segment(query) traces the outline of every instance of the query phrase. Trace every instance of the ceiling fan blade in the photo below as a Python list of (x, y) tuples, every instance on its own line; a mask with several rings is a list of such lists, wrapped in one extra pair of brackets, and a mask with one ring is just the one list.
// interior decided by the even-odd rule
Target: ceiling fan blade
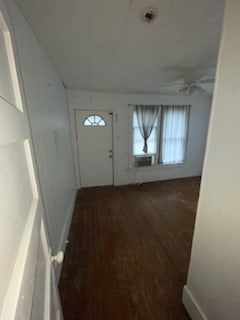
[(174, 86), (183, 85), (184, 83), (185, 82), (181, 79), (182, 80), (178, 80), (170, 82), (163, 83), (159, 83), (158, 86), (163, 87), (170, 87)]
[(185, 83), (183, 84), (179, 87), (178, 92), (182, 94), (191, 94), (192, 90), (191, 86), (188, 84)]
[(198, 86), (198, 93), (201, 94), (206, 94), (206, 90), (200, 86)]
[(215, 81), (215, 79), (200, 79), (198, 82), (198, 83), (203, 84), (208, 84), (216, 82)]
[(177, 91), (181, 94), (189, 94), (189, 88), (185, 87), (181, 88)]
[(206, 94), (206, 90), (196, 83), (194, 82), (190, 83), (186, 83), (181, 86), (178, 90), (178, 91), (180, 94), (189, 95), (189, 96), (191, 95)]

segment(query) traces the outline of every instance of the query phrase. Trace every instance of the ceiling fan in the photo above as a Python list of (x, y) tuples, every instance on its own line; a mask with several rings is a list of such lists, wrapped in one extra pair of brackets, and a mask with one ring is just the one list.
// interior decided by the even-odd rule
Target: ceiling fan
[(191, 95), (195, 93), (206, 93), (206, 91), (202, 85), (209, 84), (213, 84), (215, 81), (215, 79), (201, 78), (202, 79), (194, 80), (185, 80), (184, 78), (184, 81), (178, 84), (178, 90), (177, 88), (178, 93), (182, 94)]
[(215, 80), (215, 69), (213, 68), (204, 69), (196, 68), (194, 70), (190, 70), (186, 67), (172, 66), (165, 66), (160, 74), (163, 74), (163, 77), (171, 81), (160, 84), (164, 93), (164, 90), (170, 93), (176, 92), (176, 93), (185, 95), (202, 94), (210, 94), (213, 88), (210, 84), (214, 84)]

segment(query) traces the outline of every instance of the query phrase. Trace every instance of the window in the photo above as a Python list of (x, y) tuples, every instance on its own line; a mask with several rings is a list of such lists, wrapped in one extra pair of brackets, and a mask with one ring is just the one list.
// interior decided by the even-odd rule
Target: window
[[(133, 155), (135, 156), (142, 155), (146, 155), (146, 153), (143, 151), (144, 141), (142, 137), (140, 132), (137, 118), (136, 111), (134, 111), (133, 114)], [(157, 119), (154, 124), (154, 126), (151, 134), (147, 141), (148, 143), (148, 150), (147, 154), (155, 154), (157, 153), (157, 140), (158, 142), (157, 135), (158, 129), (157, 127), (158, 119)]]
[(178, 164), (183, 163), (185, 159), (185, 155), (187, 138), (188, 124), (189, 110), (189, 106), (163, 106), (161, 114), (161, 130), (160, 153), (160, 162), (167, 165), (172, 164)]
[(86, 126), (106, 126), (106, 123), (103, 118), (98, 115), (91, 115), (89, 116), (84, 120), (83, 125)]
[(181, 164), (185, 161), (185, 157), (187, 140), (189, 116), (190, 106), (161, 106), (159, 114), (156, 120), (152, 131), (147, 141), (148, 149), (146, 154), (143, 150), (144, 140), (140, 132), (136, 111), (133, 111), (133, 157), (144, 155), (144, 156), (153, 155), (157, 158), (156, 162), (165, 165)]

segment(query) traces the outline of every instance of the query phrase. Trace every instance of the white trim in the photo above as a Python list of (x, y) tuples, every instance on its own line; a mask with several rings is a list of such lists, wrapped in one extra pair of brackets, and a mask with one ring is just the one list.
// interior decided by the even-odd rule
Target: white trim
[(188, 313), (193, 320), (208, 320), (206, 316), (197, 302), (195, 298), (187, 286), (186, 284), (183, 289), (183, 292), (182, 301)]
[[(61, 251), (65, 252), (66, 246), (68, 241), (68, 237), (71, 223), (74, 209), (78, 190), (76, 188), (73, 192), (70, 204), (68, 210), (67, 217), (65, 221), (64, 227), (63, 227), (61, 236), (58, 248), (58, 252), (59, 251), (63, 250)], [(55, 267), (55, 276), (58, 284), (60, 276), (62, 267), (62, 264), (57, 264)]]
[(49, 247), (48, 240), (44, 223), (43, 219), (41, 219), (40, 232), (40, 246), (42, 246), (43, 253), (45, 258), (46, 258), (45, 267), (45, 280), (44, 278), (45, 284), (44, 306), (43, 315), (45, 316), (42, 318), (47, 320), (50, 319), (51, 307), (51, 261), (50, 263), (51, 255), (51, 250)]
[(113, 163), (112, 161), (113, 167), (113, 186), (117, 186), (118, 185), (117, 178), (118, 177), (117, 172), (118, 164), (117, 162), (118, 160), (117, 151), (118, 153), (115, 141), (117, 141), (116, 132), (116, 126), (118, 123), (118, 113), (112, 109), (112, 145)]
[(132, 170), (136, 168), (137, 167), (133, 166), (133, 117), (134, 107), (133, 105), (129, 105), (128, 108), (128, 127), (129, 131), (128, 148), (129, 149), (128, 160), (129, 164), (128, 165), (130, 170)]

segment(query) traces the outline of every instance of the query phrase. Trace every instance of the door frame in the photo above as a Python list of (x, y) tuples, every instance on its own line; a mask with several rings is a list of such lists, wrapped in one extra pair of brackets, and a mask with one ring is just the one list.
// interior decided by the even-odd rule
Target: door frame
[(80, 190), (81, 186), (81, 174), (80, 165), (79, 148), (78, 139), (77, 118), (77, 112), (81, 111), (90, 113), (93, 112), (107, 112), (112, 114), (112, 152), (113, 156), (112, 161), (112, 178), (113, 186), (115, 186), (115, 179), (116, 175), (115, 170), (116, 166), (115, 163), (116, 159), (115, 154), (115, 134), (114, 127), (115, 123), (114, 119), (116, 119), (116, 115), (112, 109), (108, 109), (91, 106), (91, 108), (75, 108), (74, 111), (74, 123), (73, 121), (74, 127), (74, 132), (73, 139), (74, 137), (74, 142), (76, 145), (76, 155), (75, 168), (77, 168), (76, 172), (77, 176), (77, 186)]

